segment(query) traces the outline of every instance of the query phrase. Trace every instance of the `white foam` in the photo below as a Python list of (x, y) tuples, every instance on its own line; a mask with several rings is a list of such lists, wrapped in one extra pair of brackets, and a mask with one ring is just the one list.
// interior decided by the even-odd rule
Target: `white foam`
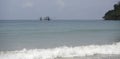
[(54, 59), (60, 57), (74, 57), (85, 56), (89, 56), (97, 54), (120, 54), (120, 42), (115, 44), (109, 45), (94, 45), (84, 46), (70, 47), (64, 47), (66, 46), (62, 47), (55, 48), (49, 49), (29, 49), (31, 50), (24, 49), (20, 51), (14, 51), (0, 52), (0, 59)]

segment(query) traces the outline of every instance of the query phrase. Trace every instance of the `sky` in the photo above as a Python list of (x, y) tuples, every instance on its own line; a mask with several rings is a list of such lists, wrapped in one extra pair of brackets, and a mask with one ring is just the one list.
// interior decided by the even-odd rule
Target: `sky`
[(43, 17), (48, 16), (52, 18), (53, 19), (80, 19), (84, 20), (89, 19), (89, 20), (98, 19), (96, 20), (102, 19), (102, 18), (107, 11), (113, 9), (113, 5), (117, 3), (120, 0), (0, 0), (0, 20), (15, 20), (26, 19), (28, 20), (32, 19), (36, 20), (40, 18), (41, 16)]

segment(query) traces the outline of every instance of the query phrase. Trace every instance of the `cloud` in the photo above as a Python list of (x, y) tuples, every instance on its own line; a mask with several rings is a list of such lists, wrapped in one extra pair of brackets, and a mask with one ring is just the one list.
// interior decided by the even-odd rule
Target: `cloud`
[(57, 4), (59, 8), (59, 10), (63, 10), (65, 6), (65, 4), (64, 0), (57, 0)]
[(25, 0), (23, 3), (23, 8), (30, 8), (34, 6), (34, 2), (33, 4), (32, 0)]

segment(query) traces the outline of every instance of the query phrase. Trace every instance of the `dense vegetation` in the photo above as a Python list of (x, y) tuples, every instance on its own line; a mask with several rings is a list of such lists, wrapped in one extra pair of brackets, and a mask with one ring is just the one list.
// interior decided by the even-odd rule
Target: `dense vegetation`
[(118, 3), (114, 5), (114, 9), (113, 10), (109, 10), (105, 15), (103, 18), (106, 20), (120, 20), (120, 0), (119, 3)]

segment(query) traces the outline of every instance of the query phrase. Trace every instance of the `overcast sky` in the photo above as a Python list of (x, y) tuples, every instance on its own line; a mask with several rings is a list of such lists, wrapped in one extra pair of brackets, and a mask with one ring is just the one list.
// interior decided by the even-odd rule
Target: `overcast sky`
[(113, 5), (119, 1), (120, 0), (0, 0), (0, 20), (8, 20), (23, 19), (39, 19), (40, 16), (49, 16), (54, 19), (102, 19), (102, 18), (107, 11), (113, 9)]

